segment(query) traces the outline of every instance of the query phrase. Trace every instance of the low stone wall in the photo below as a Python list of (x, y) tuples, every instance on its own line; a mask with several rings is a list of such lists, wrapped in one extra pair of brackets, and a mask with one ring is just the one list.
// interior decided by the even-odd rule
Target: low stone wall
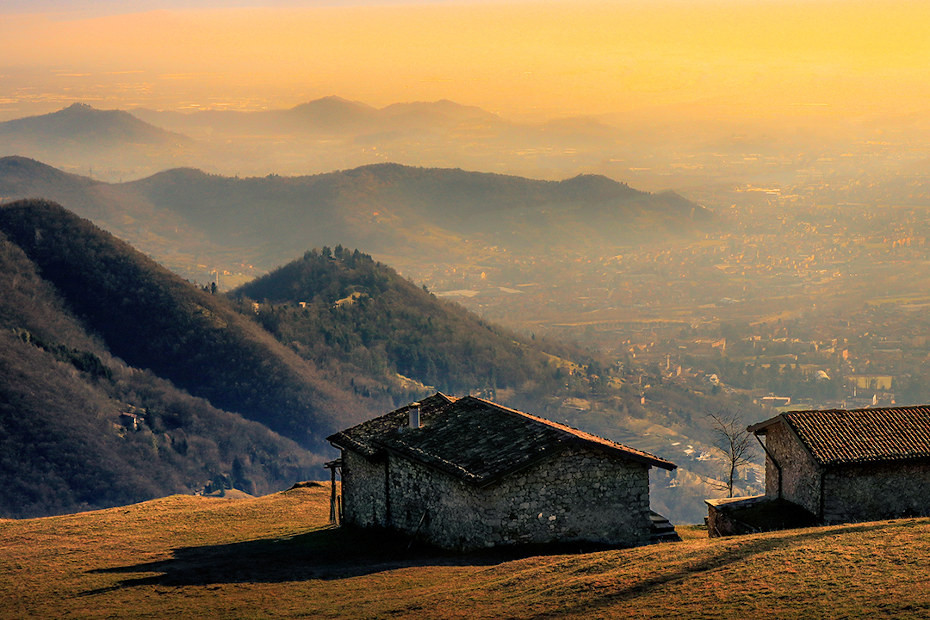
[(505, 477), (489, 487), (477, 488), (445, 474), (406, 460), (391, 458), (389, 473), (391, 526), (411, 534), (419, 529), (419, 537), (446, 548), (467, 549), (510, 544), (586, 541), (617, 545), (636, 545), (648, 543), (650, 534), (648, 484), (648, 466), (587, 450), (569, 450), (526, 470)]
[(705, 500), (708, 510), (707, 526), (708, 530), (708, 536), (711, 538), (750, 533), (756, 530), (733, 516), (741, 508), (748, 508), (762, 501), (774, 501), (765, 496), (754, 496), (742, 498), (732, 498)]
[(740, 498), (729, 498), (705, 500), (708, 507), (708, 535), (712, 538), (722, 536), (735, 535), (802, 527), (810, 527), (818, 524), (819, 520), (815, 515), (798, 505), (786, 500), (764, 496), (753, 496)]

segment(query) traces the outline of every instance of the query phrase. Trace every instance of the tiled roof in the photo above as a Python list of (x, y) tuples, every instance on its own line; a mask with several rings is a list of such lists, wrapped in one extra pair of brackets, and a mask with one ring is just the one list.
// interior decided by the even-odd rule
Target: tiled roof
[(407, 428), (407, 408), (402, 408), (338, 433), (328, 438), (335, 445), (358, 452), (370, 458), (384, 451), (390, 451), (431, 466), (472, 483), (483, 485), (554, 455), (569, 447), (581, 445), (652, 466), (674, 469), (675, 464), (650, 454), (547, 420), (474, 397), (452, 399), (440, 393), (421, 401), (421, 429)]
[(905, 460), (930, 458), (930, 406), (916, 406), (851, 410), (835, 410), (787, 412), (769, 420), (749, 427), (750, 431), (764, 433), (766, 428), (779, 420), (784, 420), (796, 434), (818, 463), (826, 465)]

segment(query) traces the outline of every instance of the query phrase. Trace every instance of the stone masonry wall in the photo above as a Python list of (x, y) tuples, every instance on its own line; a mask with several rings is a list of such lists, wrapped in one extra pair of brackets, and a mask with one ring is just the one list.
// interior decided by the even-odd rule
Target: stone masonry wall
[(389, 478), (392, 526), (411, 535), (420, 526), (418, 537), (447, 548), (469, 549), (506, 544), (587, 541), (619, 545), (636, 545), (648, 542), (650, 533), (648, 484), (648, 466), (607, 455), (598, 451), (572, 449), (528, 469), (505, 477), (491, 486), (481, 489), (416, 463), (391, 457)]
[(354, 452), (347, 450), (342, 450), (342, 465), (343, 514), (345, 523), (364, 527), (373, 526), (387, 526), (385, 494), (385, 465), (383, 461), (373, 462)]
[(830, 468), (825, 477), (824, 520), (829, 523), (864, 521), (909, 516), (930, 516), (930, 462), (904, 464), (868, 464)]
[[(800, 505), (815, 515), (820, 511), (820, 470), (809, 454), (802, 446), (791, 430), (783, 423), (771, 425), (766, 431), (765, 441), (767, 449), (772, 453), (782, 468), (782, 490), (784, 499)], [(766, 461), (766, 495), (773, 498), (778, 497), (778, 470), (767, 456)]]

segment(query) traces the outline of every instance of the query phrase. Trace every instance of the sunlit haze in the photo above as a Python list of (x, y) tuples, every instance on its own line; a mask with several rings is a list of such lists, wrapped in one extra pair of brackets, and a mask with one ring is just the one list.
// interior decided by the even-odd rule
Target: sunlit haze
[(450, 99), (514, 118), (580, 115), (619, 115), (706, 119), (807, 117), (826, 121), (851, 117), (902, 117), (925, 110), (930, 88), (925, 69), (930, 65), (930, 5), (921, 2), (777, 1), (705, 0), (632, 2), (443, 2), (402, 4), (382, 2), (279, 3), (204, 2), (196, 9), (180, 9), (175, 2), (109, 3), (95, 8), (68, 2), (10, 3), (0, 25), (0, 120), (53, 110), (78, 100), (103, 108), (151, 107), (165, 109), (214, 108), (253, 109), (289, 107), (321, 96), (336, 95), (378, 106), (400, 101)]
[(913, 617), (930, 606), (930, 204), (930, 0), (0, 0), (0, 600), (11, 617), (215, 615), (218, 600), (228, 616), (499, 617), (550, 615), (620, 617)]

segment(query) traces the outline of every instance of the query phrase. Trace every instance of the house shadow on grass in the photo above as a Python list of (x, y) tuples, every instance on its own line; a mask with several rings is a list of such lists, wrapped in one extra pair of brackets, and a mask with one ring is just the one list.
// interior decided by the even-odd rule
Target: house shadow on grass
[(406, 567), (421, 566), (488, 566), (528, 556), (596, 551), (612, 547), (579, 543), (513, 547), (466, 553), (457, 553), (432, 547), (386, 531), (339, 527), (329, 527), (286, 538), (264, 539), (225, 544), (174, 549), (172, 559), (111, 568), (95, 569), (88, 572), (121, 574), (154, 573), (159, 574), (127, 578), (110, 587), (84, 592), (89, 595), (126, 588), (151, 585), (174, 586), (205, 585), (228, 583), (268, 583), (310, 580), (333, 580), (365, 575)]
[[(885, 530), (888, 526), (886, 522), (847, 526), (839, 530), (833, 527), (825, 527), (795, 532), (784, 530), (782, 535), (747, 538), (737, 536), (715, 539), (720, 541), (719, 550), (696, 561), (673, 565), (653, 573), (625, 588), (598, 596), (589, 594), (583, 601), (577, 601), (559, 610), (559, 614), (584, 613), (594, 613), (621, 603), (627, 603), (665, 586), (684, 586), (687, 581), (702, 573), (709, 573), (734, 563), (744, 562), (756, 555), (836, 536), (840, 534), (863, 533)], [(900, 526), (907, 527), (920, 525), (918, 520), (910, 522), (901, 522)]]

